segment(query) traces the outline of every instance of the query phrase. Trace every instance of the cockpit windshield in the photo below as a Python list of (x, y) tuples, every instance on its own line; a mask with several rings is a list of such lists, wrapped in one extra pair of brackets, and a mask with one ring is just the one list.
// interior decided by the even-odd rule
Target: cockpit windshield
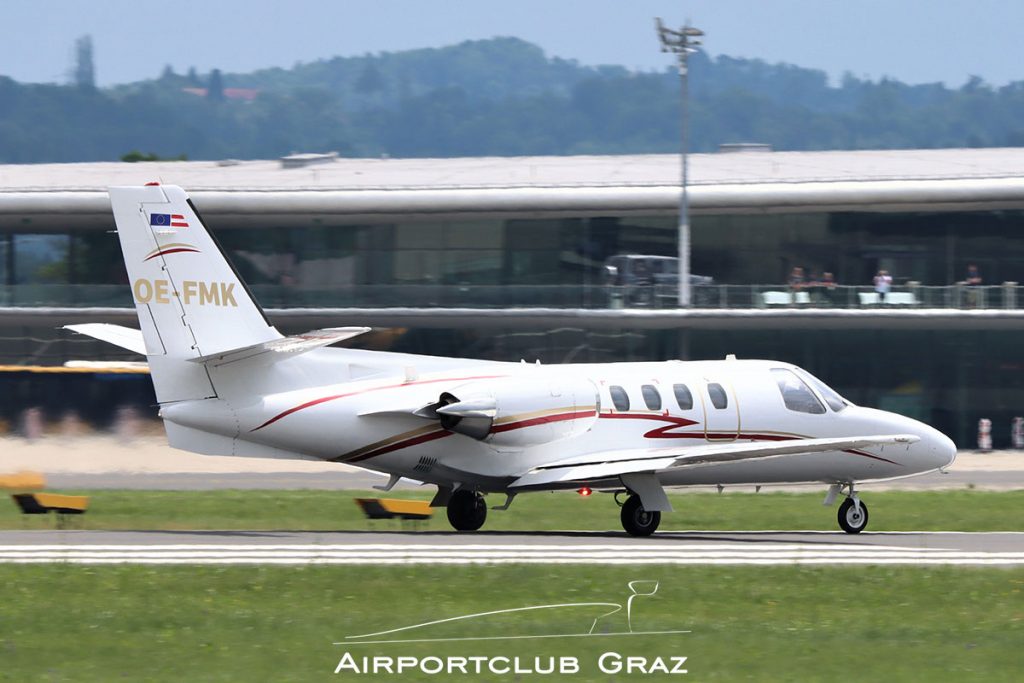
[(833, 411), (838, 413), (852, 404), (845, 399), (823, 382), (804, 370), (797, 368), (797, 372), (807, 383), (811, 385), (826, 402)]
[(771, 373), (775, 379), (786, 407), (792, 411), (811, 414), (826, 414), (826, 409), (804, 381), (791, 371), (783, 368), (772, 368)]

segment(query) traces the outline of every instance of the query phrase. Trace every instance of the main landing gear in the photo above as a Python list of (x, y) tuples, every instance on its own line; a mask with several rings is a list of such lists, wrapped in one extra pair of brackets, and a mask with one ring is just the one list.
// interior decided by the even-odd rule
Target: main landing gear
[(625, 531), (633, 536), (644, 537), (652, 535), (659, 526), (661, 519), (661, 511), (648, 511), (643, 508), (640, 497), (632, 493), (627, 500), (621, 505), (620, 520)]
[(447, 505), (447, 517), (453, 528), (459, 531), (475, 531), (481, 528), (487, 517), (487, 507), (483, 496), (477, 492), (465, 489), (461, 489), (452, 493)]

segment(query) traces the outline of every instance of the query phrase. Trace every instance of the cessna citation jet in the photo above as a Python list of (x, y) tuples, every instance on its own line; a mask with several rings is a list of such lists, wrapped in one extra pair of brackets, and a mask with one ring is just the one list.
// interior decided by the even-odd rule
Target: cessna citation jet
[(146, 355), (171, 446), (201, 454), (313, 459), (352, 464), (389, 475), (387, 491), (403, 477), (437, 486), (432, 506), (445, 507), (452, 527), (463, 532), (480, 529), (487, 514), (484, 493), (504, 494), (503, 511), (520, 492), (565, 489), (614, 491), (625, 530), (636, 537), (651, 535), (670, 506), (664, 486), (815, 483), (828, 485), (827, 506), (843, 495), (838, 522), (847, 533), (859, 533), (868, 523), (868, 509), (855, 488), (862, 482), (925, 473), (952, 464), (955, 445), (939, 431), (907, 417), (851, 404), (809, 373), (788, 363), (757, 360), (639, 362), (550, 366), (445, 358), (327, 347), (369, 330), (344, 326), (284, 337), (270, 324), (181, 187), (155, 184), (139, 187), (114, 187), (109, 193), (141, 330), (105, 324), (70, 325), (70, 329)]

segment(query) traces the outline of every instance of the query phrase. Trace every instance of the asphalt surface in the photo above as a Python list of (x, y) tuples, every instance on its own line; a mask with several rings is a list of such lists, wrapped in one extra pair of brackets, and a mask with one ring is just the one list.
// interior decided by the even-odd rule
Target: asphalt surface
[(815, 546), (833, 544), (867, 547), (888, 547), (955, 550), (975, 552), (1024, 552), (1024, 532), (865, 532), (856, 535), (827, 531), (666, 531), (642, 539), (633, 538), (621, 531), (568, 531), (522, 532), (484, 531), (469, 533), (442, 531), (343, 531), (231, 530), (161, 531), (139, 530), (65, 530), (0, 530), (0, 547), (28, 545), (146, 545), (161, 546), (207, 544), (306, 545), (386, 545), (399, 547), (422, 546), (480, 547), (509, 545), (562, 547), (567, 546), (609, 545), (628, 549), (639, 544), (673, 547), (713, 544), (742, 544), (767, 547), (774, 544)]
[(430, 532), (150, 531), (0, 531), (0, 563), (143, 564), (347, 564), (386, 565), (411, 564), (552, 564), (796, 565), (821, 564), (981, 565), (1024, 566), (1024, 532), (963, 533), (959, 532), (877, 532), (853, 536), (831, 532), (790, 531), (768, 532), (665, 532), (646, 539), (631, 538), (620, 532), (484, 532), (469, 534)]
[(773, 544), (818, 546), (832, 544), (872, 547), (926, 548), (969, 551), (1006, 552), (1024, 552), (1024, 531), (866, 531), (852, 535), (839, 531), (661, 531), (647, 539), (634, 539), (622, 531), (477, 531), (469, 534), (452, 531), (404, 531), (370, 530), (365, 531), (209, 530), (179, 531), (62, 529), (0, 530), (0, 547), (43, 545), (91, 545), (160, 546), (240, 543), (262, 545), (353, 545), (370, 544), (392, 546), (485, 546), (524, 545), (557, 547), (599, 544), (629, 548), (641, 543), (681, 546), (723, 543), (769, 546)]

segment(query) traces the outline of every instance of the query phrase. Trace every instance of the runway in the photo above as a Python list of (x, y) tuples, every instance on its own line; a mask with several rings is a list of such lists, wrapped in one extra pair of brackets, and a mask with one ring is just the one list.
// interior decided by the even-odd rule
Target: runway
[(663, 532), (649, 539), (634, 539), (619, 533), (570, 531), (527, 534), (494, 532), (471, 534), (432, 532), (370, 532), (208, 531), (184, 532), (63, 530), (59, 531), (0, 531), (0, 563), (32, 563), (188, 565), (197, 564), (285, 565), (538, 564), (657, 565), (944, 565), (1005, 566), (1024, 565), (1024, 532), (963, 533), (959, 532), (879, 532), (850, 536), (841, 533), (802, 531), (758, 532)]

